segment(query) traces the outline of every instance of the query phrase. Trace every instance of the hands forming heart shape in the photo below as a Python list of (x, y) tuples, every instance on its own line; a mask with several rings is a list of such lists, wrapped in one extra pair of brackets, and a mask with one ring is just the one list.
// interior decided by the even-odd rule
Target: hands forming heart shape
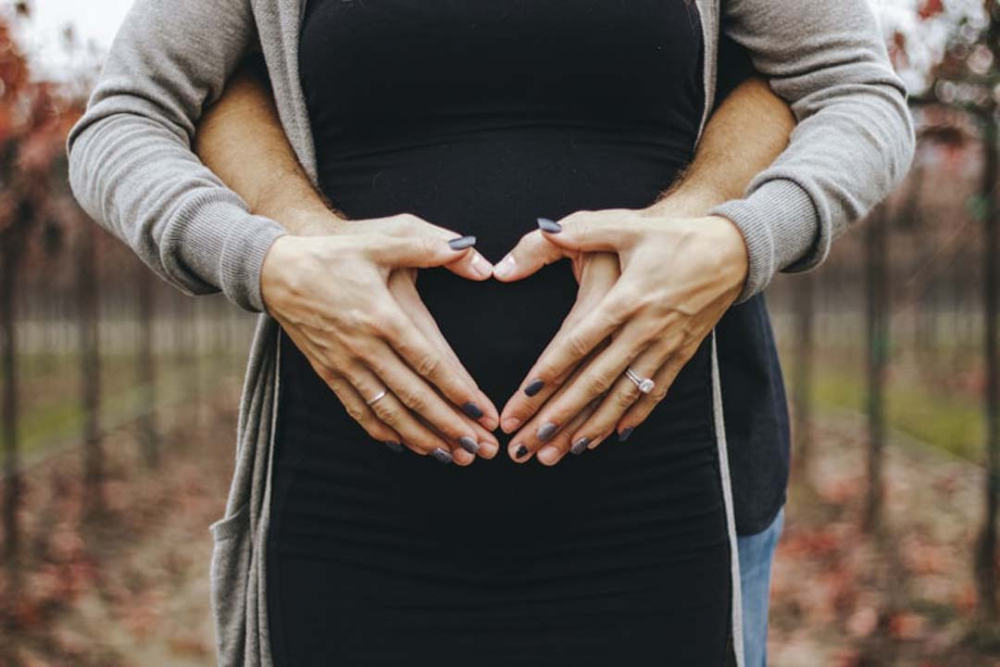
[[(474, 241), (409, 214), (341, 223), (311, 236), (281, 236), (266, 255), (260, 281), (266, 307), (355, 419), (371, 436), (400, 452), (404, 446), (445, 463), (470, 464), (478, 457), (492, 459), (500, 451), (495, 428), (512, 435), (507, 454), (521, 463), (535, 456), (544, 465), (554, 465), (568, 453), (581, 454), (614, 434), (623, 442), (665, 396), (674, 379), (743, 288), (748, 269), (743, 236), (732, 222), (722, 217), (684, 217), (659, 208), (577, 211), (557, 221), (539, 218), (539, 229), (524, 235), (508, 255), (494, 267), (473, 248)], [(547, 264), (569, 258), (579, 285), (576, 303), (517, 391), (499, 413), (459, 361), (416, 291), (417, 270), (440, 265), (467, 279), (511, 282), (528, 277)], [(646, 394), (625, 373), (626, 368), (654, 381), (654, 391)]]

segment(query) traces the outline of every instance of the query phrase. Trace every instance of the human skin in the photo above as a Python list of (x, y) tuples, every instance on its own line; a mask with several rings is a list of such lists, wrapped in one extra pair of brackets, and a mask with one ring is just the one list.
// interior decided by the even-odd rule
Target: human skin
[[(350, 221), (313, 187), (286, 139), (266, 83), (252, 68), (243, 68), (200, 121), (194, 147), (201, 160), (246, 201), (253, 212), (276, 220), (291, 232), (275, 241), (265, 260), (261, 280), (265, 304), (349, 412), (374, 439), (403, 444), (421, 455), (443, 450), (460, 466), (497, 455), (500, 446), (491, 432), (499, 425), (513, 437), (508, 452), (517, 460), (556, 464), (583, 436), (589, 439), (576, 453), (595, 447), (613, 431), (637, 427), (664, 395), (677, 373), (739, 293), (746, 276), (746, 251), (738, 228), (723, 217), (700, 217), (717, 204), (742, 196), (747, 183), (784, 150), (795, 121), (786, 105), (758, 77), (746, 80), (721, 104), (707, 124), (691, 167), (648, 208), (576, 212), (560, 220), (562, 232), (531, 231), (495, 268), (473, 248), (452, 252), (445, 242), (462, 236), (407, 213), (376, 220)], [(442, 335), (417, 293), (415, 282), (422, 255), (468, 279), (521, 280), (551, 262), (569, 257), (579, 284), (578, 298), (562, 327), (527, 375), (523, 387), (540, 378), (544, 383), (538, 392), (514, 394), (500, 413), (478, 387)], [(656, 380), (654, 394), (642, 395), (622, 373), (629, 362), (638, 373)], [(391, 391), (372, 407), (364, 402), (383, 388)], [(407, 320), (419, 338), (400, 341)], [(392, 252), (379, 248), (391, 241)]]

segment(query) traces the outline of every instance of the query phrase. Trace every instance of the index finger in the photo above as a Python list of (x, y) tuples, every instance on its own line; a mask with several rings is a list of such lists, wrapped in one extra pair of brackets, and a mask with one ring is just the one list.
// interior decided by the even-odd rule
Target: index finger
[(566, 377), (594, 348), (620, 328), (634, 312), (636, 305), (627, 287), (623, 287), (624, 281), (619, 280), (605, 295), (598, 305), (579, 321), (576, 325), (558, 333), (530, 370), (522, 384), (522, 393), (531, 398), (543, 388), (555, 388), (565, 381)]
[(393, 305), (387, 309), (383, 323), (382, 337), (406, 362), (419, 375), (438, 388), (446, 398), (461, 409), (468, 416), (478, 421), (494, 424), (498, 421), (494, 406), (477, 387), (468, 385), (461, 375), (451, 371), (451, 364), (442, 353), (406, 315), (394, 300)]

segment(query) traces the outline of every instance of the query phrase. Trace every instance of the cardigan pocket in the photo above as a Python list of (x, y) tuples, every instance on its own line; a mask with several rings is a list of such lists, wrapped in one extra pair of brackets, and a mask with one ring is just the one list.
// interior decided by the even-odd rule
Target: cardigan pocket
[(213, 551), (210, 572), (210, 586), (211, 608), (216, 634), (217, 663), (224, 667), (243, 665), (245, 646), (247, 595), (252, 552), (252, 537), (249, 528), (249, 503), (245, 503), (231, 515), (218, 520), (209, 527), (213, 537)]

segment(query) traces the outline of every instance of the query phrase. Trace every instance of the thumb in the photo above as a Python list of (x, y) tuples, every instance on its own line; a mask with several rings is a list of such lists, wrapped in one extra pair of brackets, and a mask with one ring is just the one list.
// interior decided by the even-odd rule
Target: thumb
[(538, 225), (543, 238), (547, 241), (565, 250), (585, 252), (606, 251), (620, 251), (631, 245), (635, 238), (635, 231), (624, 218), (613, 216), (578, 213), (570, 214), (559, 223), (546, 218), (538, 218)]
[(452, 263), (471, 252), (476, 239), (472, 236), (462, 237), (450, 240), (434, 237), (400, 237), (379, 233), (375, 233), (370, 236), (367, 252), (368, 257), (374, 262), (385, 266), (396, 267), (428, 268), (442, 266)]
[(569, 255), (566, 250), (547, 241), (542, 235), (540, 229), (522, 236), (514, 248), (499, 262), (494, 267), (493, 276), (503, 282), (512, 282), (528, 277), (547, 265), (555, 262)]

